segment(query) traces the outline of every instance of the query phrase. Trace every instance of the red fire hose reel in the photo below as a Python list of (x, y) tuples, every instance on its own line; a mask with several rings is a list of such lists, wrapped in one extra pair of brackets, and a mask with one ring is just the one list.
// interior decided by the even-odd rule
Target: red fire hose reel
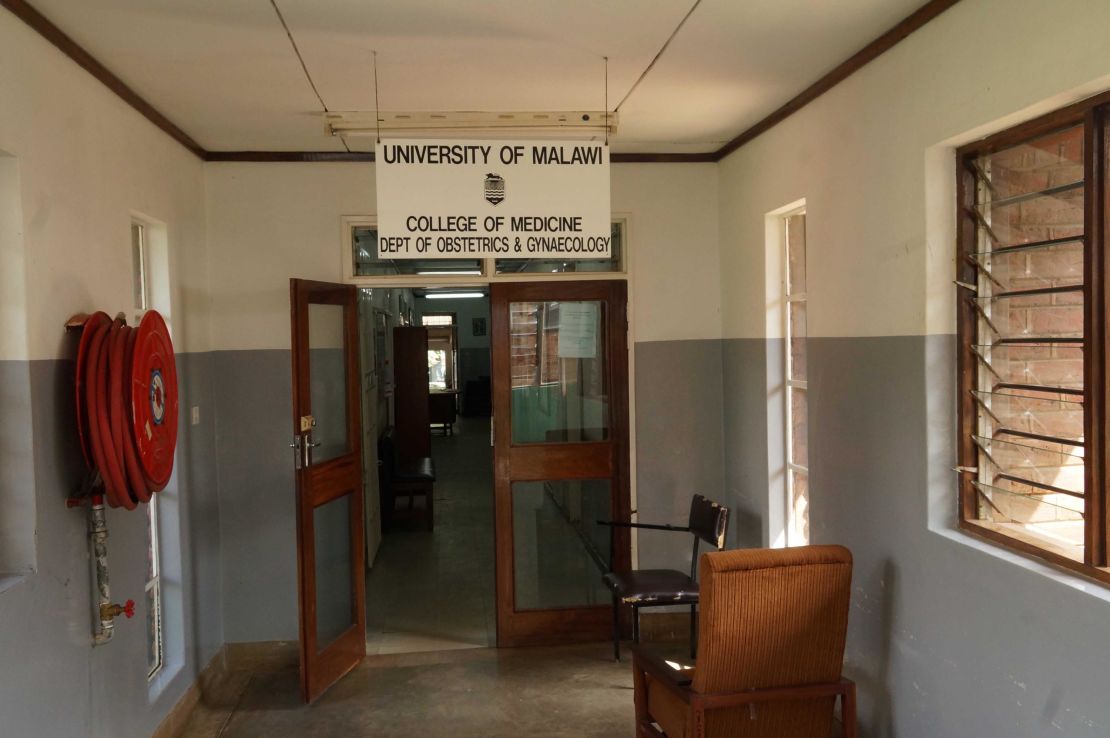
[(171, 476), (177, 437), (178, 391), (173, 346), (165, 323), (158, 311), (146, 311), (137, 327), (128, 326), (122, 314), (113, 319), (103, 312), (74, 317), (68, 325), (82, 329), (77, 354), (75, 386), (77, 424), (82, 452), (94, 479), (92, 489), (101, 485), (109, 506), (133, 509), (140, 503), (148, 502), (153, 494), (165, 488)]

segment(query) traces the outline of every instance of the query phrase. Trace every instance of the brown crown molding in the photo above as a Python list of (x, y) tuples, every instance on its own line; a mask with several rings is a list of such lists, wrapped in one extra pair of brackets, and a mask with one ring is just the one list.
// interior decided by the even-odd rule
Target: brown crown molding
[[(7, 9), (78, 64), (151, 122), (204, 161), (215, 162), (374, 162), (374, 153), (367, 152), (207, 151), (110, 71), (25, 0), (0, 0), (0, 6)], [(784, 105), (738, 135), (716, 151), (701, 153), (613, 153), (610, 158), (613, 163), (694, 163), (717, 162), (800, 110), (958, 2), (960, 0), (929, 0), (924, 5), (796, 96)]]
[(718, 161), (775, 126), (824, 94), (952, 6), (960, 0), (930, 0), (917, 10), (880, 36), (772, 113), (734, 138), (716, 152)]
[(207, 153), (198, 143), (161, 113), (37, 10), (23, 0), (0, 0), (0, 5), (11, 12), (107, 87), (125, 102), (199, 158), (204, 159)]

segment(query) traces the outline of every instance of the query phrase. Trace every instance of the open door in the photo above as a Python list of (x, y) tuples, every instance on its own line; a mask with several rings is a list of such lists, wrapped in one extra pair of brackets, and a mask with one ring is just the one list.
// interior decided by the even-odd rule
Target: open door
[(610, 567), (621, 572), (630, 568), (629, 529), (618, 528), (611, 547), (609, 527), (596, 524), (598, 520), (629, 520), (628, 365), (625, 281), (493, 283), (491, 294), (494, 430), (497, 635), (499, 646), (607, 639), (611, 628), (611, 598), (600, 577)]
[(353, 286), (292, 279), (290, 284), (292, 331), (294, 444), (297, 490), (297, 524), (300, 643), (300, 676), (303, 699), (310, 703), (358, 664), (365, 654), (365, 543), (362, 481), (360, 391), (357, 292)]

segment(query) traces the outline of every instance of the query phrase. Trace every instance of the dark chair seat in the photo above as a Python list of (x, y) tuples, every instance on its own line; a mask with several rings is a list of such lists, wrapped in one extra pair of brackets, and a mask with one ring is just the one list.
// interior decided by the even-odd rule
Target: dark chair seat
[(689, 533), (694, 537), (689, 574), (676, 570), (654, 569), (649, 570), (611, 571), (603, 575), (603, 582), (612, 591), (614, 660), (620, 661), (619, 645), (621, 629), (620, 606), (626, 605), (632, 608), (633, 640), (639, 644), (639, 613), (641, 608), (675, 605), (685, 605), (690, 607), (690, 634), (691, 656), (696, 655), (697, 629), (697, 608), (699, 604), (699, 587), (696, 578), (699, 542), (703, 541), (715, 546), (719, 550), (724, 549), (729, 509), (699, 494), (692, 497), (687, 527), (664, 524), (597, 520), (598, 524), (610, 526), (610, 552), (615, 551), (613, 530), (617, 528), (649, 529)]
[(689, 604), (698, 602), (699, 591), (698, 583), (688, 575), (676, 570), (654, 569), (606, 573), (603, 578), (605, 582), (619, 600), (625, 604)]
[(427, 457), (398, 462), (393, 472), (393, 480), (401, 482), (434, 482), (436, 478), (434, 459)]

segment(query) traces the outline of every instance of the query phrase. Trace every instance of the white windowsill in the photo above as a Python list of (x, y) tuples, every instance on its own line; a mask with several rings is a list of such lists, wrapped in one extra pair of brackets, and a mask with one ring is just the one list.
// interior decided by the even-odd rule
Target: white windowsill
[(1012, 551), (999, 544), (977, 538), (972, 534), (959, 529), (929, 527), (931, 532), (982, 553), (1040, 575), (1060, 584), (1079, 591), (1105, 602), (1110, 602), (1110, 587), (1076, 573), (1073, 573), (1026, 555)]

